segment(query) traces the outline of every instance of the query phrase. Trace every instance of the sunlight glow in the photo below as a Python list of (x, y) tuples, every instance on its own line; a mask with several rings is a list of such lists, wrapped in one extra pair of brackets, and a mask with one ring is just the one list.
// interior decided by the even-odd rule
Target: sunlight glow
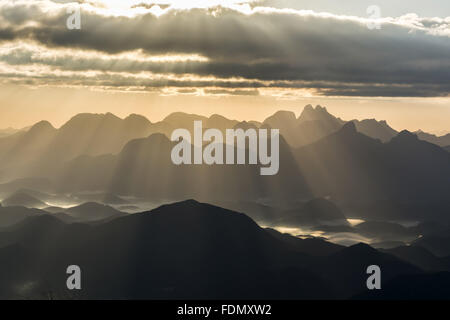
[(359, 219), (347, 219), (347, 220), (350, 224), (351, 226), (355, 226), (360, 224), (364, 222), (365, 222), (365, 220)]
[(182, 0), (136, 0), (95, 0), (94, 3), (102, 7), (111, 9), (122, 10), (126, 10), (134, 7), (145, 7), (149, 8), (155, 6), (162, 8), (169, 7), (173, 9), (177, 9), (210, 8), (219, 6), (226, 7), (232, 7), (246, 4), (260, 2), (257, 0), (188, 0), (190, 1)]

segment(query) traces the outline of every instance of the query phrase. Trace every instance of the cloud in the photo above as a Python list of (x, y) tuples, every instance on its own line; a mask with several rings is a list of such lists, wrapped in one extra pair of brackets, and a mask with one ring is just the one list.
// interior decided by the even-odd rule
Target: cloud
[(1, 73), (0, 77), (9, 78), (14, 74), (17, 81), (51, 81), (51, 73), (54, 72), (54, 82), (67, 81), (68, 85), (74, 85), (69, 76), (61, 78), (61, 72), (72, 73), (92, 85), (119, 87), (134, 80), (147, 86), (203, 87), (213, 90), (246, 88), (252, 92), (259, 88), (304, 89), (312, 90), (320, 95), (355, 96), (447, 96), (449, 92), (450, 74), (450, 18), (422, 18), (415, 14), (381, 19), (381, 30), (371, 30), (367, 27), (368, 19), (302, 10), (268, 8), (235, 1), (220, 2), (194, 9), (177, 7), (176, 1), (168, 4), (159, 15), (155, 15), (152, 6), (140, 6), (130, 0), (129, 4), (136, 7), (131, 10), (113, 10), (100, 6), (98, 1), (85, 1), (82, 5), (82, 30), (67, 30), (65, 22), (68, 16), (66, 9), (68, 5), (47, 0), (27, 1), (2, 1), (0, 10), (0, 62), (17, 70), (47, 68), (48, 76), (41, 80), (30, 71)]
[(204, 92), (205, 94), (220, 95), (229, 95), (248, 96), (256, 96), (260, 95), (259, 91), (255, 89), (256, 90), (234, 90), (216, 89), (205, 89)]

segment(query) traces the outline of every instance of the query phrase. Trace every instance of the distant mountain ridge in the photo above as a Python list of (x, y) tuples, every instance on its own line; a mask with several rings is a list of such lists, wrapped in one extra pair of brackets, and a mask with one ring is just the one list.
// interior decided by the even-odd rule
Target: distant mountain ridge
[[(444, 215), (450, 203), (445, 195), (450, 186), (450, 154), (436, 145), (418, 139), (416, 135), (403, 131), (387, 143), (368, 137), (356, 131), (355, 123), (349, 122), (339, 131), (305, 147), (298, 148), (294, 153), (301, 171), (311, 189), (319, 196), (330, 196), (344, 202), (363, 203), (367, 202), (379, 206), (383, 203), (396, 206), (401, 203), (413, 203), (423, 201), (433, 205), (435, 210), (434, 214)], [(405, 208), (401, 209), (397, 207), (389, 210), (385, 208), (381, 210), (387, 212), (396, 211), (409, 211)], [(416, 210), (422, 210), (421, 205), (411, 205)]]
[[(330, 114), (325, 107), (307, 105), (297, 119), (293, 112), (279, 111), (265, 120), (261, 123), (255, 121), (243, 122), (228, 119), (216, 114), (208, 117), (178, 112), (171, 114), (161, 121), (153, 124), (145, 117), (134, 114), (122, 119), (110, 113), (102, 114), (79, 114), (73, 117), (57, 130), (48, 121), (42, 121), (27, 129), (5, 137), (0, 138), (0, 167), (7, 168), (3, 173), (3, 180), (12, 180), (19, 174), (31, 175), (36, 172), (50, 172), (64, 162), (83, 155), (94, 156), (106, 154), (117, 154), (130, 140), (147, 137), (154, 133), (162, 133), (169, 137), (176, 128), (185, 128), (192, 130), (194, 120), (202, 120), (204, 128), (216, 128), (222, 131), (234, 128), (275, 128), (279, 129), (289, 145), (293, 147), (305, 146), (339, 130), (347, 122)], [(398, 133), (385, 122), (372, 119), (366, 120), (351, 120), (355, 123), (357, 131), (386, 143)], [(442, 146), (450, 145), (450, 134), (440, 137), (418, 132), (419, 138)], [(0, 169), (0, 181), (2, 173)]]
[[(171, 160), (171, 150), (176, 143), (171, 141), (164, 134), (154, 134), (149, 137), (130, 141), (117, 156), (81, 157), (67, 163), (63, 171), (57, 176), (58, 182), (58, 189), (62, 191), (73, 192), (84, 190), (105, 190), (114, 194), (131, 195), (142, 197), (152, 197), (152, 199), (179, 199), (190, 197), (213, 200), (240, 199), (250, 199), (272, 197), (276, 199), (288, 199), (299, 195), (310, 196), (306, 186), (298, 170), (297, 165), (289, 147), (282, 137), (280, 137), (280, 156), (283, 165), (277, 175), (264, 177), (260, 175), (259, 166), (251, 165), (228, 166), (200, 165), (191, 166), (187, 165), (176, 166)], [(204, 177), (203, 181), (197, 177)]]
[(5, 136), (10, 136), (19, 132), (28, 130), (29, 128), (20, 129), (10, 128), (12, 127), (8, 128), (0, 129), (0, 138), (7, 137)]
[(24, 192), (17, 192), (5, 199), (1, 202), (2, 206), (7, 207), (19, 206), (29, 208), (42, 208), (48, 206), (43, 202), (28, 194)]
[[(307, 105), (298, 118), (293, 112), (279, 111), (261, 123), (230, 120), (218, 115), (207, 117), (177, 112), (170, 115), (160, 122), (152, 123), (142, 116), (132, 114), (123, 120), (111, 114), (78, 114), (57, 130), (47, 121), (41, 121), (26, 132), (0, 139), (0, 181), (6, 181), (26, 177), (41, 177), (49, 179), (57, 192), (81, 192), (93, 190), (103, 193), (176, 200), (191, 197), (213, 201), (269, 199), (281, 203), (299, 199), (303, 201), (331, 197), (332, 201), (343, 206), (356, 201), (361, 205), (379, 206), (382, 212), (408, 211), (407, 207), (399, 210), (398, 203), (410, 203), (414, 211), (425, 211), (426, 206), (434, 205), (433, 214), (442, 214), (449, 206), (445, 191), (449, 186), (449, 153), (434, 145), (420, 140), (414, 134), (404, 131), (397, 134), (385, 121), (367, 120), (346, 122), (333, 116), (324, 107)], [(168, 137), (174, 128), (182, 126), (192, 126), (194, 120), (201, 120), (205, 128), (213, 126), (223, 130), (230, 126), (234, 128), (280, 128), (280, 172), (275, 177), (261, 177), (256, 166), (175, 166), (169, 157), (174, 144)], [(415, 201), (422, 202), (420, 208)]]
[[(281, 137), (280, 144), (280, 174), (270, 177), (261, 177), (256, 166), (210, 166), (206, 165), (186, 166), (175, 166), (170, 159), (170, 153), (174, 143), (162, 134), (156, 134), (147, 138), (130, 141), (117, 156), (82, 157), (68, 163), (59, 178), (59, 189), (71, 192), (86, 190), (104, 190), (115, 194), (168, 199), (174, 200), (189, 197), (194, 197), (211, 201), (246, 201), (269, 198), (273, 201), (285, 202), (300, 199), (307, 200), (316, 197), (330, 197), (335, 201), (344, 205), (348, 204), (369, 205), (375, 210), (382, 210), (388, 215), (410, 212), (412, 216), (416, 215), (424, 217), (426, 203), (434, 206), (433, 215), (443, 215), (450, 205), (446, 192), (450, 187), (450, 154), (438, 146), (419, 140), (415, 134), (404, 131), (386, 143), (359, 133), (354, 122), (349, 122), (336, 132), (304, 147), (293, 149)], [(409, 203), (411, 207), (398, 207)], [(365, 209), (368, 215), (373, 214)]]
[(419, 137), (419, 139), (438, 145), (442, 147), (450, 146), (450, 133), (447, 134), (442, 136), (435, 136), (437, 135), (427, 133), (420, 130), (414, 133)]

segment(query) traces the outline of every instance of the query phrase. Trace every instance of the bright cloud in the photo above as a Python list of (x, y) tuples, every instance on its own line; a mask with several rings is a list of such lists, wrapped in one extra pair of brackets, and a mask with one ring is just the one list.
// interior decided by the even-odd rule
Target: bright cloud
[(266, 92), (276, 92), (281, 98), (299, 94), (333, 96), (376, 96), (396, 97), (400, 96), (439, 97), (448, 96), (450, 91), (450, 18), (423, 18), (416, 14), (410, 14), (395, 18), (389, 17), (379, 19), (381, 30), (370, 30), (367, 26), (369, 18), (303, 10), (263, 7), (259, 1), (134, 1), (89, 0), (82, 3), (82, 30), (67, 30), (65, 22), (68, 16), (66, 9), (73, 4), (65, 1), (35, 0), (2, 0), (0, 6), (0, 80), (36, 85), (88, 86), (106, 88), (130, 88), (146, 90), (165, 88), (196, 88), (206, 92), (221, 94), (260, 94)]

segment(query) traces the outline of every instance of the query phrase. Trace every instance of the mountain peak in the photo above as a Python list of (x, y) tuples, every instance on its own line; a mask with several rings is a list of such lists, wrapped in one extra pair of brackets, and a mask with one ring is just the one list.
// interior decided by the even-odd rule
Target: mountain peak
[(349, 121), (351, 122), (347, 122), (341, 129), (340, 132), (345, 133), (356, 133), (357, 131), (355, 123), (353, 121)]
[(162, 133), (154, 133), (147, 137), (147, 141), (149, 142), (156, 143), (169, 143), (170, 141), (168, 137)]
[[(302, 112), (303, 113), (310, 113), (314, 112), (314, 109), (312, 105), (310, 104), (309, 104), (305, 106)], [(302, 115), (298, 116), (301, 117), (301, 116)]]
[(221, 115), (217, 114), (214, 114), (210, 116), (209, 119), (212, 120), (228, 121), (229, 119)]
[(108, 112), (104, 115), (105, 118), (109, 118), (120, 119), (120, 118), (113, 114), (114, 113)]
[(355, 250), (362, 250), (375, 251), (377, 250), (373, 248), (369, 245), (365, 243), (361, 242), (358, 243), (351, 246), (349, 247), (352, 248)]
[(124, 214), (110, 206), (102, 204), (95, 202), (87, 202), (80, 205), (66, 209), (65, 213), (76, 219), (80, 219), (83, 221), (96, 221), (110, 218), (115, 217), (123, 216)]
[(32, 126), (28, 132), (29, 133), (45, 131), (51, 131), (56, 130), (52, 125), (50, 122), (43, 120), (45, 121), (41, 121)]
[(182, 205), (191, 206), (201, 206), (202, 204), (196, 200), (194, 199), (186, 199), (188, 200), (181, 201), (175, 204), (179, 205), (184, 206)]
[(112, 113), (101, 114), (93, 113), (79, 113), (73, 117), (63, 125), (60, 129), (64, 130), (71, 129), (78, 130), (82, 130), (81, 128), (95, 124), (100, 123), (105, 120), (112, 121), (123, 121)]
[(125, 118), (124, 121), (137, 122), (148, 124), (151, 124), (151, 122), (145, 117), (141, 115), (135, 114), (131, 114)]
[(309, 104), (304, 108), (298, 119), (300, 122), (313, 121), (337, 121), (337, 118), (330, 114), (325, 107), (318, 105), (314, 108)]
[(418, 136), (415, 134), (407, 130), (402, 130), (397, 136), (392, 139), (392, 141), (405, 141), (403, 142), (412, 141), (418, 141)]
[(374, 254), (374, 253), (378, 253), (378, 251), (369, 245), (361, 242), (351, 246), (344, 249), (342, 249), (348, 253), (352, 253), (359, 254), (362, 256), (365, 254), (369, 253)]
[(188, 113), (179, 111), (180, 112), (174, 112), (170, 114), (163, 119), (163, 121), (167, 121), (169, 122), (175, 120), (179, 121), (180, 120), (186, 120), (186, 119), (190, 121), (193, 119), (205, 120), (209, 119), (207, 117), (195, 114)]
[(28, 208), (41, 208), (46, 206), (47, 205), (43, 202), (24, 192), (16, 192), (7, 198), (2, 201), (2, 205), (5, 206), (20, 206)]
[(278, 111), (274, 114), (266, 119), (265, 122), (282, 121), (295, 121), (296, 119), (295, 113), (291, 111), (279, 110), (281, 111)]
[(207, 203), (199, 202), (193, 199), (188, 199), (183, 201), (167, 204), (165, 204), (146, 213), (150, 213), (149, 217), (155, 217), (155, 215), (167, 219), (172, 220), (171, 225), (177, 224), (183, 226), (187, 220), (190, 223), (207, 224), (210, 228), (211, 224), (223, 226), (224, 223), (229, 223), (235, 227), (250, 226), (256, 230), (260, 230), (256, 223), (249, 217), (244, 214)]

